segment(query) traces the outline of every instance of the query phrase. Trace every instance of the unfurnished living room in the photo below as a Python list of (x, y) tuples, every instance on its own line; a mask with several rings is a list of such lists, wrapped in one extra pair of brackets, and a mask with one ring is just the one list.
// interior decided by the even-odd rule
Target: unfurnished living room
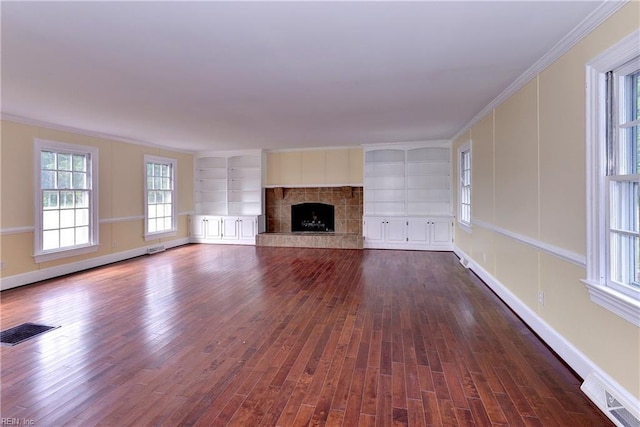
[(391, 1), (1, 2), (0, 279), (0, 425), (68, 426), (640, 426), (640, 1)]

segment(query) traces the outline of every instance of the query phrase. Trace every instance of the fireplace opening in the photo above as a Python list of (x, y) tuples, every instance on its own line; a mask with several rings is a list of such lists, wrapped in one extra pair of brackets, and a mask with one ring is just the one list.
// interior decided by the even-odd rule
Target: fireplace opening
[(335, 224), (335, 210), (333, 205), (318, 203), (302, 203), (291, 206), (291, 222), (292, 232), (334, 232)]

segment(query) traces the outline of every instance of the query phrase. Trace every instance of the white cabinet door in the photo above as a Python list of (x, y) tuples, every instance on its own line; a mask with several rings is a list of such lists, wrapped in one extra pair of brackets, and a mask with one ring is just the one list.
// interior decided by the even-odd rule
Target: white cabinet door
[(368, 217), (364, 219), (363, 230), (366, 243), (381, 243), (384, 241), (385, 233), (384, 234), (385, 219), (376, 217)]
[(222, 219), (223, 229), (223, 240), (238, 240), (239, 236), (238, 231), (238, 218), (234, 217), (226, 217)]
[(205, 217), (200, 215), (192, 215), (189, 217), (190, 233), (190, 237), (197, 239), (205, 239), (205, 232), (206, 226)]
[(406, 243), (406, 234), (407, 224), (405, 218), (399, 219), (388, 219), (385, 223), (385, 241), (392, 244), (402, 244)]
[(431, 232), (430, 221), (425, 218), (409, 218), (407, 229), (408, 227), (407, 235), (409, 244), (410, 243), (427, 245), (430, 241), (430, 236)]
[(452, 230), (451, 219), (432, 219), (431, 222), (432, 233), (431, 236), (431, 244), (436, 245), (450, 245), (452, 238)]
[(256, 233), (257, 227), (257, 221), (256, 217), (241, 217), (238, 221), (238, 228), (239, 239), (255, 240)]
[(220, 217), (205, 217), (205, 239), (212, 240), (216, 240), (222, 237), (222, 233), (221, 223), (222, 221)]

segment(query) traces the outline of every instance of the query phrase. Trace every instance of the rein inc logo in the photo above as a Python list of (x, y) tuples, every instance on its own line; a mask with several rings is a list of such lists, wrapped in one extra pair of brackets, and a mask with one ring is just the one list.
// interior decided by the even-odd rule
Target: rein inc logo
[(7, 418), (4, 417), (0, 418), (0, 425), (28, 425), (35, 425), (35, 420), (26, 418)]

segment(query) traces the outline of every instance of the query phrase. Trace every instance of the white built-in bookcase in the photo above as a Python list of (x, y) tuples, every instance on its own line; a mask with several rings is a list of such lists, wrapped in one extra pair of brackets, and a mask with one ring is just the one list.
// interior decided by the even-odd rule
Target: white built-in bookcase
[(364, 169), (365, 215), (386, 216), (418, 216), (451, 215), (452, 210), (451, 171), (451, 150), (449, 142), (426, 142), (428, 143), (406, 145), (398, 144), (364, 146)]
[(195, 162), (195, 201), (197, 214), (227, 216), (246, 215), (250, 216), (263, 214), (263, 156), (261, 152), (240, 153), (236, 152), (222, 153), (204, 153), (197, 156)]

